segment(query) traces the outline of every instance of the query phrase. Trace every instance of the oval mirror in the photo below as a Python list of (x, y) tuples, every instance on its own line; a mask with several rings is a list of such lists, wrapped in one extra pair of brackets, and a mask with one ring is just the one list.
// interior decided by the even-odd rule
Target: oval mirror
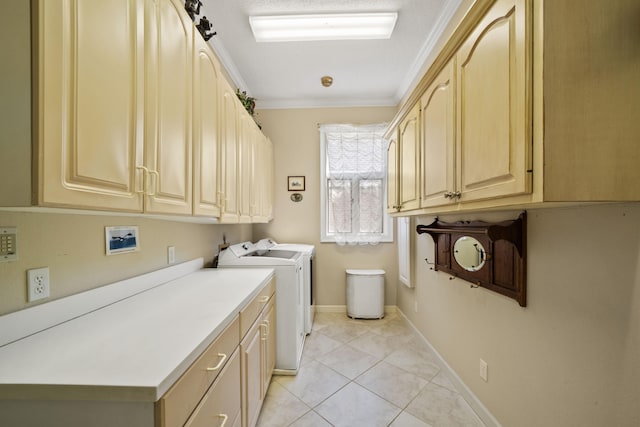
[(468, 271), (478, 271), (484, 266), (486, 258), (486, 253), (482, 244), (475, 238), (467, 236), (462, 236), (454, 243), (454, 257), (457, 263), (463, 268)]

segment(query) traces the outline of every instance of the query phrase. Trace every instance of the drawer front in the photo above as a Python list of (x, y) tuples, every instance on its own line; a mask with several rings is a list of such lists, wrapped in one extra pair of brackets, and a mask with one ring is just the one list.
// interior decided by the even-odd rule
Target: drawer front
[(238, 424), (240, 420), (241, 397), (240, 390), (240, 361), (239, 352), (235, 351), (231, 358), (216, 381), (211, 387), (186, 423), (184, 427), (216, 427), (220, 426), (231, 427)]
[(237, 316), (232, 322), (215, 340), (156, 404), (158, 406), (156, 411), (160, 422), (155, 424), (166, 427), (182, 426), (197, 405), (206, 391), (229, 362), (230, 357), (240, 342), (239, 329), (239, 320)]
[(258, 295), (241, 310), (240, 315), (240, 337), (244, 337), (255, 321), (259, 314), (266, 305), (275, 291), (275, 278), (272, 278), (269, 283), (262, 288)]

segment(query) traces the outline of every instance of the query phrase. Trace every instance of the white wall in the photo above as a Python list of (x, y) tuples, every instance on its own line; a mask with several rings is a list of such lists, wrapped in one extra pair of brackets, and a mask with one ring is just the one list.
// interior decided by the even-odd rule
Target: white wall
[[(471, 289), (469, 283), (429, 269), (423, 258), (433, 259), (433, 242), (427, 234), (416, 237), (416, 252), (412, 259), (416, 264), (416, 289), (398, 287), (398, 305), (503, 426), (640, 426), (640, 203), (530, 210), (528, 214), (528, 305), (523, 309), (513, 300), (484, 289)], [(476, 214), (463, 217), (440, 217), (447, 221), (467, 219), (498, 220), (514, 214)], [(489, 380), (485, 383), (479, 376), (479, 358), (489, 364)], [(429, 224), (434, 217), (418, 217), (418, 223)], [(418, 301), (418, 313), (414, 313), (414, 301)]]
[[(334, 108), (279, 110), (262, 110), (258, 112), (258, 120), (262, 125), (262, 131), (273, 140), (275, 157), (275, 189), (274, 220), (268, 224), (254, 226), (254, 238), (271, 237), (281, 242), (313, 243), (316, 247), (315, 292), (317, 305), (345, 305), (346, 268), (380, 268), (386, 270), (385, 305), (395, 305), (397, 274), (396, 243), (383, 243), (373, 246), (339, 246), (333, 243), (320, 243), (320, 153), (318, 123), (377, 123), (391, 120), (397, 109), (390, 107), (371, 108)], [(290, 194), (287, 190), (287, 177), (291, 176), (302, 175), (306, 177), (306, 190), (302, 193), (304, 198), (302, 202), (295, 203), (290, 200)]]

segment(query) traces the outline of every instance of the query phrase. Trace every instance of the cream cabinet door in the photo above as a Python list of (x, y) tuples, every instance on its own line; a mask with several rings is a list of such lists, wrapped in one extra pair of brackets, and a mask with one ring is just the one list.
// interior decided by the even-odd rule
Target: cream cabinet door
[(144, 14), (142, 2), (133, 0), (80, 1), (76, 0), (40, 0), (38, 7), (38, 38), (35, 42), (38, 47), (38, 117), (36, 129), (38, 144), (38, 204), (140, 212), (143, 208), (141, 173), (136, 168), (142, 165), (142, 138), (143, 122), (141, 101), (143, 97), (142, 78), (143, 74), (142, 35), (138, 30), (142, 25)]
[(264, 210), (265, 194), (267, 181), (266, 170), (267, 154), (266, 139), (255, 126), (254, 137), (252, 141), (250, 155), (251, 159), (250, 174), (251, 188), (250, 201), (252, 222), (266, 222)]
[(260, 196), (259, 207), (261, 214), (260, 222), (267, 222), (273, 219), (274, 176), (274, 160), (273, 145), (270, 139), (266, 137), (260, 132), (263, 150), (262, 150), (258, 161), (261, 165), (262, 170), (259, 191)]
[(455, 167), (456, 163), (455, 152), (455, 77), (454, 62), (449, 62), (425, 92), (421, 99), (422, 110), (421, 112), (422, 144), (421, 207), (440, 206), (457, 202), (457, 194)]
[(241, 355), (241, 369), (242, 409), (243, 427), (254, 427), (257, 421), (263, 400), (262, 389), (262, 385), (263, 381), (262, 376), (263, 356), (262, 345), (262, 326), (260, 321), (257, 321), (246, 335), (240, 345)]
[(220, 99), (219, 90), (220, 66), (211, 49), (198, 32), (194, 32), (194, 55), (193, 126), (193, 181), (194, 189), (193, 214), (199, 216), (218, 217), (220, 213), (220, 203), (218, 193), (219, 127), (219, 113)]
[(458, 124), (458, 149), (459, 153), (458, 178), (460, 183), (461, 201), (482, 199), (527, 193), (531, 192), (530, 154), (532, 147), (530, 109), (531, 83), (530, 44), (530, 3), (523, 0), (498, 0), (487, 13), (458, 51), (457, 58)]
[(262, 318), (262, 326), (263, 330), (262, 335), (264, 362), (262, 376), (262, 396), (265, 397), (270, 383), (275, 366), (276, 356), (276, 320), (275, 299), (273, 296), (270, 302), (265, 309)]
[(255, 129), (255, 138), (252, 153), (252, 202), (252, 222), (259, 223), (265, 223), (272, 219), (273, 165), (273, 153), (271, 141), (261, 133), (257, 126)]
[(238, 146), (238, 128), (237, 130), (238, 108), (241, 106), (234, 91), (225, 79), (221, 79), (221, 112), (220, 133), (221, 155), (219, 165), (220, 169), (221, 207), (220, 221), (228, 223), (237, 223), (239, 220), (239, 207), (237, 194)]
[(246, 112), (241, 109), (239, 114), (240, 124), (240, 133), (238, 143), (238, 169), (237, 173), (239, 210), (239, 223), (250, 223), (252, 218), (251, 200), (252, 186), (252, 178), (253, 174), (252, 169), (252, 151), (256, 138), (256, 133), (254, 130), (255, 125), (252, 118)]
[(396, 130), (393, 137), (390, 139), (387, 154), (387, 213), (395, 213), (399, 210), (398, 191), (398, 147), (396, 133), (397, 135), (397, 130)]
[(399, 127), (398, 142), (400, 151), (399, 156), (400, 161), (398, 173), (399, 181), (399, 207), (400, 211), (418, 209), (420, 201), (419, 180), (420, 166), (420, 132), (419, 125), (420, 103), (417, 103), (412, 109), (406, 118), (401, 122)]
[(192, 214), (192, 81), (193, 57), (192, 50), (193, 24), (184, 10), (184, 2), (177, 0), (158, 0), (151, 3), (145, 28), (147, 61), (146, 74), (146, 109), (145, 165), (148, 169), (145, 202), (145, 211), (153, 213), (182, 214)]

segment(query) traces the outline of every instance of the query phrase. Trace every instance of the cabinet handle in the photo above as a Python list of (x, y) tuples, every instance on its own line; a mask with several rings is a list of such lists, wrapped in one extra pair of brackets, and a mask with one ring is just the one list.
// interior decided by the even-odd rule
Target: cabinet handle
[(148, 170), (148, 174), (150, 175), (154, 175), (155, 176), (153, 188), (154, 191), (150, 192), (147, 193), (147, 196), (155, 196), (156, 194), (157, 187), (159, 182), (159, 175), (158, 171), (154, 170)]
[(228, 416), (225, 414), (218, 414), (217, 417), (223, 419), (221, 425), (220, 423), (220, 427), (224, 427), (228, 419)]
[[(137, 169), (142, 171), (142, 182), (141, 186), (142, 188), (138, 190), (137, 188), (135, 191), (137, 193), (144, 193), (145, 191), (146, 178), (148, 173), (148, 169), (146, 167), (142, 166), (136, 166), (136, 170)], [(140, 183), (138, 182), (140, 181), (136, 180), (136, 184)]]
[(211, 368), (206, 368), (206, 371), (215, 371), (219, 369), (227, 358), (227, 355), (223, 353), (218, 353), (217, 357), (221, 357), (220, 361), (218, 363), (215, 367)]
[(266, 340), (266, 339), (270, 334), (270, 324), (269, 320), (265, 320), (264, 319), (262, 327), (263, 325), (265, 328), (265, 332), (263, 337), (262, 340)]
[(455, 191), (457, 192), (445, 192), (444, 195), (445, 198), (449, 198), (453, 199), (462, 197), (461, 196), (461, 192), (459, 191)]
[(269, 298), (269, 296), (261, 296), (258, 301), (258, 302), (263, 303), (264, 303), (268, 302)]

